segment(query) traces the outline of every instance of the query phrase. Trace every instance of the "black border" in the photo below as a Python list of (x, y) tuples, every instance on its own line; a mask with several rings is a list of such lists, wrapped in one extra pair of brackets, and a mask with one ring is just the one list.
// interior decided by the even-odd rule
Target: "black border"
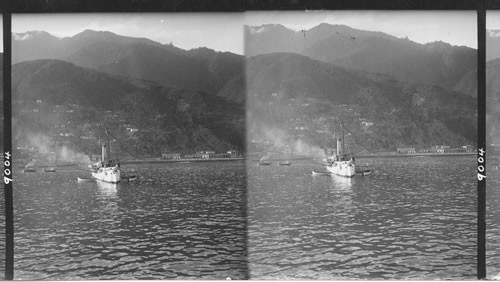
[(159, 0), (44, 0), (9, 0), (14, 2), (12, 9), (13, 13), (60, 13), (107, 12), (244, 12), (246, 0), (167, 0), (163, 1)]
[[(477, 11), (477, 38), (478, 42), (477, 71), (477, 86), (478, 124), (478, 144), (477, 148), (480, 150), (486, 148), (486, 13), (484, 0), (478, 0), (479, 5)], [(486, 154), (478, 151), (478, 169), (477, 212), (477, 276), (478, 279), (486, 279), (486, 266), (486, 179), (478, 177), (481, 174), (486, 176)]]
[[(500, 0), (367, 0), (226, 0), (122, 0), (3, 0), (4, 59), (3, 63), (4, 73), (4, 152), (11, 152), (12, 147), (11, 132), (11, 41), (10, 33), (11, 27), (11, 13), (69, 13), (134, 12), (235, 12), (277, 10), (297, 11), (309, 9), (342, 10), (477, 10), (478, 50), (478, 137), (478, 148), (485, 148), (485, 107), (486, 103), (485, 82), (485, 38), (486, 28), (485, 21), (486, 9), (500, 9)], [(486, 279), (486, 234), (485, 217), (486, 181), (478, 181), (478, 185), (477, 266), (477, 279)], [(6, 280), (13, 280), (13, 217), (12, 182), (5, 185), (6, 214)]]
[(498, 0), (484, 0), (485, 2), (485, 6), (487, 10), (490, 9), (500, 9), (500, 1)]
[(337, 0), (331, 1), (321, 0), (199, 0), (77, 0), (10, 0), (14, 3), (12, 9), (13, 13), (61, 13), (84, 12), (238, 12), (262, 10), (294, 10), (317, 9), (336, 9), (344, 10), (348, 9), (387, 10), (399, 10), (403, 9), (420, 10), (476, 10), (478, 6), (478, 1), (474, 0), (363, 0)]
[[(11, 34), (10, 36), (11, 24), (10, 1), (4, 0), (2, 9), (3, 23), (3, 41), (4, 45), (3, 62), (3, 78), (4, 82), (3, 87), (4, 133), (4, 184), (5, 206), (5, 236), (6, 240), (5, 245), (5, 280), (13, 280), (14, 262), (14, 236), (13, 205), (13, 187), (12, 182), (5, 181), (6, 177), (13, 179), (12, 178), (12, 160), (7, 165), (6, 153), (12, 152), (11, 125)], [(5, 173), (8, 169), (10, 173)]]

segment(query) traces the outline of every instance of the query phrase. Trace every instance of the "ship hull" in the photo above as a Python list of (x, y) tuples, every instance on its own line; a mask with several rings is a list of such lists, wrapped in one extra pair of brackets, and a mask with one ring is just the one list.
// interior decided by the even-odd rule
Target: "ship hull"
[(344, 177), (348, 177), (349, 178), (354, 177), (356, 173), (355, 169), (355, 165), (353, 162), (349, 161), (336, 161), (326, 167), (328, 171), (332, 174)]
[(106, 167), (100, 168), (93, 172), (92, 173), (92, 177), (96, 179), (97, 180), (108, 183), (119, 183), (121, 180), (121, 175), (120, 170), (119, 168), (115, 166), (116, 167)]

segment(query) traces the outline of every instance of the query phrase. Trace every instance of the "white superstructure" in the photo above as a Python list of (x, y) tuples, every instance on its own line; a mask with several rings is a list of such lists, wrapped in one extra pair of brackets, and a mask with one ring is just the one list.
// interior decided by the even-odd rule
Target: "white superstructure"
[(327, 158), (327, 163), (328, 163), (326, 167), (329, 172), (336, 175), (346, 177), (354, 177), (356, 173), (355, 163), (355, 159), (349, 154), (345, 154), (344, 149), (343, 138), (337, 138), (337, 144), (336, 155)]
[(109, 160), (109, 145), (103, 143), (102, 148), (102, 159), (101, 163), (94, 165), (94, 170), (92, 173), (92, 177), (100, 181), (111, 183), (119, 183), (121, 179), (120, 164), (113, 160)]
[(116, 183), (120, 182), (121, 178), (121, 174), (120, 169), (118, 165), (114, 165), (116, 166), (103, 167), (99, 167), (96, 171), (92, 172), (92, 177), (96, 178), (98, 180), (109, 183)]
[(355, 170), (355, 163), (353, 159), (352, 158), (348, 160), (338, 160), (340, 161), (335, 160), (330, 163), (327, 165), (327, 169), (330, 173), (341, 176), (347, 177), (351, 177), (355, 176), (356, 171)]

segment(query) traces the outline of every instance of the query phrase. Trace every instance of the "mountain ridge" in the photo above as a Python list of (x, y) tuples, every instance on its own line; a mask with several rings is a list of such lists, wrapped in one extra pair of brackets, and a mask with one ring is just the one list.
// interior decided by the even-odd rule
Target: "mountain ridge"
[[(294, 31), (290, 29), (283, 31), (275, 29), (262, 30), (256, 33), (257, 27), (245, 27), (245, 33), (247, 37), (245, 49), (247, 57), (265, 53), (284, 52), (296, 53), (318, 60), (352, 69), (388, 74), (404, 81), (411, 81), (439, 85), (446, 88), (471, 89), (467, 87), (457, 87), (465, 75), (476, 68), (477, 60), (477, 50), (464, 46), (456, 46), (443, 42), (434, 42), (422, 44), (405, 39), (398, 38), (384, 33), (358, 30), (346, 26), (330, 25), (325, 23), (305, 31)], [(469, 96), (474, 96), (475, 92), (467, 92)]]
[(500, 30), (488, 29), (487, 28), (486, 49), (486, 60), (489, 61), (494, 60), (500, 58)]
[[(216, 95), (224, 89), (223, 97), (230, 97), (241, 104), (244, 100), (244, 92), (241, 92), (242, 85), (230, 87), (225, 85), (230, 81), (233, 86), (236, 80), (244, 71), (243, 56), (227, 52), (219, 52), (206, 48), (196, 48), (189, 50), (183, 50), (171, 44), (162, 44), (148, 39), (123, 36), (107, 31), (98, 31), (86, 30), (71, 37), (58, 38), (45, 32), (30, 32), (38, 36), (32, 36), (22, 40), (16, 40), (21, 34), (13, 34), (13, 63), (41, 59), (55, 59), (70, 62), (83, 67), (90, 68), (107, 73), (128, 76), (133, 78), (154, 81), (166, 87), (177, 87), (207, 92)], [(228, 89), (240, 92), (228, 95)]]
[[(316, 60), (306, 56), (292, 53), (271, 53), (247, 58), (247, 87), (249, 95), (247, 99), (247, 111), (250, 139), (257, 139), (261, 136), (267, 136), (264, 131), (270, 127), (287, 132), (291, 138), (306, 139), (308, 144), (313, 144), (322, 148), (333, 146), (323, 143), (332, 136), (324, 136), (325, 131), (332, 133), (331, 125), (340, 118), (350, 128), (351, 132), (367, 142), (362, 148), (374, 151), (394, 151), (398, 147), (409, 147), (428, 148), (435, 145), (444, 144), (459, 146), (476, 143), (477, 124), (476, 100), (472, 97), (437, 86), (407, 81), (401, 81), (391, 76), (350, 69)], [(279, 144), (287, 143), (280, 139)]]
[[(97, 148), (96, 140), (88, 140), (89, 136), (97, 136), (100, 124), (104, 121), (128, 148), (139, 156), (161, 156), (161, 152), (194, 152), (198, 150), (215, 150), (219, 152), (231, 149), (244, 150), (244, 110), (241, 105), (223, 98), (203, 92), (178, 88), (166, 88), (154, 82), (108, 74), (60, 60), (36, 60), (14, 64), (12, 68), (13, 86), (13, 125), (16, 141), (29, 140), (29, 136), (47, 134), (54, 140), (70, 141), (69, 145), (76, 151), (87, 153), (97, 153), (89, 149), (89, 144), (93, 144), (92, 148)], [(61, 124), (65, 125), (64, 129), (60, 129)], [(130, 132), (131, 128), (138, 131)]]

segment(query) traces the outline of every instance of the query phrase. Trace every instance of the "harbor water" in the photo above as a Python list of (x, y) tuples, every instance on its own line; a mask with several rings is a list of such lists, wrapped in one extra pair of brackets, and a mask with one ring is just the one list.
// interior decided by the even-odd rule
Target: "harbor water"
[(336, 280), (353, 279), (476, 279), (477, 182), (476, 177), (476, 160), (473, 156), (447, 157), (414, 157), (357, 159), (357, 163), (368, 165), (375, 170), (370, 176), (357, 176), (351, 179), (328, 175), (312, 175), (311, 170), (326, 170), (311, 160), (292, 161), (292, 166), (259, 166), (254, 162), (248, 162), (248, 241), (250, 277), (256, 279), (332, 279)]
[(494, 163), (494, 165), (489, 166), (487, 170), (486, 195), (486, 254), (487, 278), (490, 279), (500, 280), (500, 169), (497, 169), (497, 162), (492, 159), (491, 163)]
[(245, 162), (232, 162), (182, 163), (140, 165), (122, 165), (122, 174), (137, 174), (136, 182), (122, 183), (117, 185), (92, 182), (77, 183), (77, 176), (89, 176), (91, 172), (79, 170), (75, 167), (61, 168), (53, 173), (17, 173), (14, 191), (15, 233), (15, 279), (29, 280), (136, 279), (247, 279), (246, 220), (245, 216), (246, 192)]

